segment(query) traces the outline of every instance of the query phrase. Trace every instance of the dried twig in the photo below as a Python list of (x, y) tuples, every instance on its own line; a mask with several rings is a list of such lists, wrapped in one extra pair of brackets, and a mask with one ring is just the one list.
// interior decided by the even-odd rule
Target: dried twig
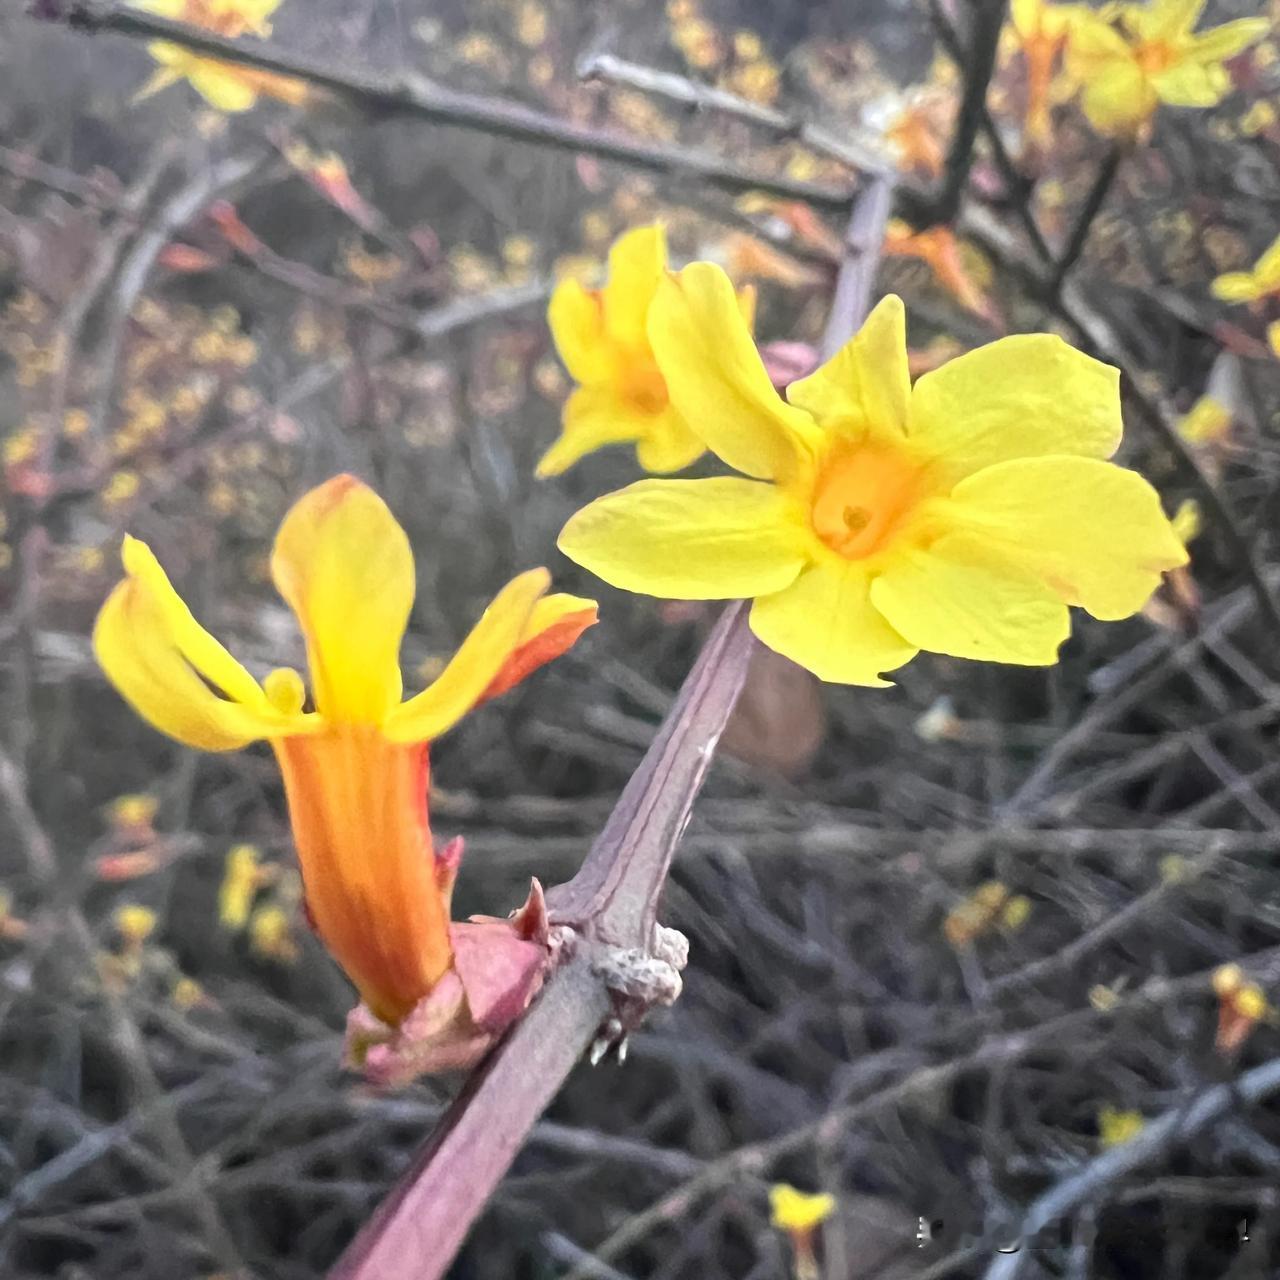
[(242, 43), (190, 25), (165, 19), (116, 0), (33, 0), (28, 11), (37, 19), (63, 23), (91, 32), (111, 32), (148, 40), (163, 39), (228, 62), (303, 80), (376, 118), (408, 117), (575, 153), (584, 152), (650, 171), (695, 179), (734, 193), (755, 189), (829, 210), (847, 209), (852, 190), (751, 173), (719, 156), (679, 147), (656, 145), (578, 125), (518, 103), (452, 90), (412, 74), (381, 74), (294, 53), (270, 41)]

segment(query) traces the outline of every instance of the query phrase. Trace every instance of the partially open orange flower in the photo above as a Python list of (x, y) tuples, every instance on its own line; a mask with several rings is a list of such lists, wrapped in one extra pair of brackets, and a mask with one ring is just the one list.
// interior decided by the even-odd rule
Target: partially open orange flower
[(126, 576), (104, 604), (94, 631), (94, 648), (105, 673), (137, 711), (157, 728), (188, 745), (221, 752), (266, 737), (280, 761), (311, 922), (378, 1020), (395, 1027), (455, 968), (456, 928), (451, 932), (448, 906), (460, 848), (433, 850), (426, 803), (429, 743), (481, 702), (497, 696), (570, 647), (597, 616), (594, 601), (546, 592), (550, 577), (544, 568), (522, 573), (500, 592), (436, 681), (403, 703), (398, 653), (414, 596), (414, 560), (407, 537), (380, 498), (352, 476), (342, 474), (308, 493), (291, 509), (278, 533), (271, 561), (273, 581), (298, 618), (306, 641), (315, 710), (306, 711), (303, 678), (289, 667), (273, 670), (261, 684), (195, 619), (146, 544), (126, 536), (123, 553)]
[(917, 231), (902, 219), (891, 219), (887, 227), (883, 248), (884, 255), (914, 258), (929, 264), (941, 286), (968, 310), (998, 324), (999, 318), (965, 261), (960, 242), (949, 227), (939, 224)]
[(1050, 4), (1043, 0), (1012, 0), (1010, 14), (1013, 32), (1025, 60), (1026, 80), (1025, 136), (1030, 143), (1039, 147), (1048, 147), (1052, 140), (1051, 108), (1054, 73), (1059, 56), (1065, 48), (1075, 6), (1068, 4)]

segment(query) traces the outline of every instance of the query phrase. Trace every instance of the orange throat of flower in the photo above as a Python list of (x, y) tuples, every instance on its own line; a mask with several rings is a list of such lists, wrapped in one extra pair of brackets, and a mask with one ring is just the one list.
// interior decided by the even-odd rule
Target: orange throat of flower
[(900, 537), (925, 495), (924, 476), (918, 463), (892, 444), (865, 441), (841, 443), (832, 451), (819, 472), (813, 493), (811, 521), (815, 533), (828, 547), (847, 559), (864, 559), (882, 551)]
[(1167, 41), (1155, 40), (1138, 44), (1133, 51), (1133, 58), (1145, 76), (1153, 76), (1169, 69), (1177, 59), (1176, 50)]
[(319, 733), (273, 741), (281, 768), (308, 907), (316, 932), (359, 991), (368, 1008), (385, 1023), (398, 1024), (450, 968), (449, 901), (453, 868), (436, 861), (427, 820), (428, 745), (390, 743), (374, 725), (335, 725)]

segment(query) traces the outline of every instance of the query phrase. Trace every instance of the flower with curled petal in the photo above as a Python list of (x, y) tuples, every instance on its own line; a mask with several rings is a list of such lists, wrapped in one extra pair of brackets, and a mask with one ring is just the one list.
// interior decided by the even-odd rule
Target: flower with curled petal
[[(436, 1004), (433, 1024), (470, 1037), (477, 1008), (467, 981), (483, 969), (469, 925), (450, 925), (449, 902), (461, 846), (433, 847), (427, 812), (428, 745), (476, 706), (500, 694), (570, 647), (597, 616), (594, 601), (546, 592), (550, 577), (544, 568), (520, 574), (500, 592), (434, 683), (403, 702), (398, 652), (414, 598), (414, 560), (407, 536), (377, 494), (351, 476), (340, 475), (303, 496), (284, 518), (270, 560), (274, 583), (299, 620), (307, 649), (314, 709), (306, 710), (304, 681), (294, 669), (277, 668), (260, 684), (192, 615), (146, 544), (126, 536), (123, 552), (125, 575), (99, 613), (93, 636), (97, 658), (112, 683), (143, 718), (181, 743), (220, 752), (266, 738), (281, 767), (310, 919), (323, 942), (354, 983), (373, 1017), (395, 1028), (450, 978), (447, 1018)], [(498, 957), (503, 974), (540, 972), (537, 955), (522, 951)], [(496, 931), (486, 923), (490, 957), (498, 953)], [(491, 988), (483, 993), (486, 1008), (497, 1000)]]
[(909, 384), (903, 303), (895, 295), (883, 298), (855, 337), (828, 362), (778, 396), (739, 314), (731, 284), (714, 264), (696, 263), (663, 280), (651, 309), (648, 333), (676, 407), (695, 423), (710, 450), (742, 476), (689, 480), (645, 480), (590, 503), (570, 519), (558, 539), (564, 553), (614, 586), (674, 600), (753, 598), (750, 627), (763, 642), (828, 681), (872, 685), (922, 651), (1027, 665), (1052, 664), (1070, 629), (1068, 605), (1079, 605), (1099, 619), (1121, 619), (1138, 612), (1167, 571), (1188, 559), (1146, 480), (1109, 462), (1122, 437), (1118, 372), (1047, 334), (1012, 335), (961, 356)]

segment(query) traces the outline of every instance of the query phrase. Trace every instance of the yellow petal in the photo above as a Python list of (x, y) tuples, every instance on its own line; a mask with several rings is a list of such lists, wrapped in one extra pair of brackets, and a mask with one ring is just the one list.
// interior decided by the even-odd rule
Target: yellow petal
[(1070, 631), (1068, 608), (1052, 590), (1028, 570), (1001, 557), (977, 537), (960, 532), (943, 535), (929, 550), (904, 550), (893, 556), (870, 587), (870, 600), (905, 640), (921, 649), (957, 657), (1027, 665), (1048, 665), (1057, 661), (1057, 650)]
[(607, 379), (613, 366), (604, 342), (603, 313), (597, 292), (586, 290), (576, 279), (567, 279), (560, 282), (553, 291), (548, 307), (548, 322), (558, 353), (574, 379), (581, 384), (594, 384)]
[(1077, 73), (1083, 84), (1081, 107), (1090, 123), (1101, 132), (1108, 135), (1131, 134), (1155, 112), (1159, 100), (1155, 90), (1135, 62), (1113, 62), (1092, 75), (1082, 70)]
[(649, 307), (666, 269), (666, 252), (665, 233), (661, 225), (655, 224), (634, 229), (619, 238), (610, 250), (608, 280), (602, 292), (604, 329), (613, 341), (628, 348), (647, 350), (646, 324)]
[(546, 592), (551, 577), (544, 567), (521, 573), (501, 590), (463, 642), (440, 676), (423, 691), (394, 709), (384, 722), (384, 733), (389, 740), (402, 743), (431, 741), (450, 728), (479, 702), (521, 642), (538, 599)]
[(224, 112), (237, 113), (248, 110), (256, 103), (257, 93), (252, 83), (228, 64), (200, 58), (187, 74), (192, 85), (212, 106)]
[[(205, 683), (174, 641), (164, 606), (135, 578), (118, 583), (100, 612), (92, 635), (95, 655), (107, 677), (138, 714), (161, 731), (187, 745), (215, 752), (238, 748), (258, 738), (305, 730), (303, 724), (275, 713), (259, 690), (252, 707), (221, 698)], [(243, 679), (253, 681), (246, 671)]]
[(1097, 618), (1114, 621), (1139, 611), (1159, 585), (1163, 572), (1187, 563), (1187, 552), (1164, 514), (1158, 494), (1141, 475), (1106, 462), (1085, 458), (1019, 459), (990, 467), (962, 481), (951, 494), (965, 526), (1046, 582), (1066, 603), (1081, 606)]
[(1210, 29), (1196, 36), (1190, 43), (1188, 50), (1191, 56), (1200, 61), (1210, 60), (1219, 61), (1233, 57), (1261, 39), (1268, 33), (1271, 24), (1264, 18), (1242, 18)]
[(1197, 107), (1209, 107), (1218, 103), (1231, 87), (1229, 76), (1220, 64), (1212, 62), (1200, 62), (1186, 59), (1151, 77), (1151, 83), (1161, 101), (1174, 106)]
[(648, 335), (673, 404), (715, 454), (733, 468), (750, 476), (786, 482), (806, 473), (821, 436), (808, 414), (785, 403), (774, 389), (742, 315), (739, 302), (727, 275), (712, 263), (693, 263), (677, 274), (668, 274), (661, 283), (649, 311)]
[(122, 559), (127, 575), (138, 583), (161, 623), (170, 644), (208, 681), (230, 698), (266, 712), (270, 708), (265, 693), (251, 675), (220, 642), (200, 625), (176, 591), (151, 550), (145, 543), (126, 534), (122, 550)]
[(1274, 355), (1280, 360), (1280, 319), (1271, 323), (1266, 330), (1266, 335), (1268, 343)]
[(384, 503), (372, 490), (350, 475), (339, 475), (303, 496), (288, 513), (277, 535), (270, 566), (277, 589), (296, 614), (306, 639), (316, 709), (330, 722), (377, 724), (399, 700), (402, 687), (398, 653), (414, 595), (414, 562), (408, 539)]
[(1277, 238), (1260, 257), (1254, 267), (1254, 274), (1260, 278), (1271, 288), (1280, 288), (1280, 237)]
[(535, 473), (541, 477), (558, 476), (587, 454), (601, 448), (642, 438), (651, 430), (654, 415), (641, 412), (632, 401), (607, 384), (579, 387), (571, 394), (564, 407), (561, 434), (539, 461)]
[(644, 480), (594, 501), (571, 517), (559, 536), (558, 547), (570, 558), (615, 587), (669, 599), (732, 599), (764, 595), (780, 590), (795, 579), (816, 542), (800, 504), (772, 486), (732, 477), (682, 481)]
[(869, 598), (869, 573), (861, 563), (830, 557), (808, 566), (788, 588), (756, 600), (750, 614), (750, 628), (763, 643), (826, 681), (875, 687), (889, 685), (880, 675), (906, 664), (918, 651), (898, 634), (872, 605)]
[(680, 471), (689, 466), (705, 453), (705, 447), (675, 408), (669, 405), (662, 412), (651, 419), (647, 432), (637, 443), (636, 453), (639, 464), (647, 472), (661, 475)]
[(910, 437), (932, 460), (933, 475), (952, 482), (992, 464), (1015, 458), (1059, 454), (1106, 458), (1114, 452), (1123, 434), (1118, 370), (1081, 353), (1053, 335), (1033, 334), (1007, 337), (960, 356), (918, 379), (912, 393)]
[(870, 428), (901, 435), (907, 433), (910, 381), (907, 358), (905, 311), (900, 297), (888, 294), (877, 304), (857, 334), (835, 356), (810, 375), (787, 387), (787, 401), (809, 412), (825, 429), (839, 422), (839, 429), (848, 432)]
[(1264, 286), (1252, 272), (1231, 272), (1215, 277), (1210, 290), (1217, 299), (1230, 302), (1248, 302), (1257, 300), (1264, 295)]
[(484, 692), (482, 701), (496, 697), (522, 681), (538, 668), (562, 654), (575, 644), (580, 635), (598, 621), (598, 607), (595, 601), (562, 593), (542, 597), (537, 601), (518, 639), (517, 645)]

